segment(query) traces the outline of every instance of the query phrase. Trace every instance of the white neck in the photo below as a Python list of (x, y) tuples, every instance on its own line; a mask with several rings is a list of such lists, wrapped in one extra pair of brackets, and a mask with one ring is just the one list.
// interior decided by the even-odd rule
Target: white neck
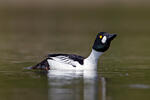
[[(97, 67), (97, 64), (98, 64), (98, 60), (100, 56), (103, 54), (103, 52), (98, 52), (98, 51), (96, 51), (96, 50), (92, 49), (92, 51), (91, 54), (85, 59), (87, 65), (86, 66), (88, 66), (89, 65), (89, 67)], [(90, 68), (91, 69), (91, 68)], [(92, 69), (93, 69), (93, 68)], [(95, 68), (94, 69), (95, 69)]]

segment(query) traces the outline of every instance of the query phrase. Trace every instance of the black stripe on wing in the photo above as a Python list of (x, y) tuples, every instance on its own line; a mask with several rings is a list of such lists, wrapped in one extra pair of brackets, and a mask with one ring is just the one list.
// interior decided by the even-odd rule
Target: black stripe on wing
[[(48, 58), (55, 57), (64, 56), (64, 61), (66, 56), (67, 57), (72, 60), (75, 61), (79, 62), (82, 66), (84, 62), (85, 57), (84, 59), (84, 57), (72, 54), (50, 54), (49, 53)], [(63, 59), (63, 58), (62, 57), (62, 59)]]

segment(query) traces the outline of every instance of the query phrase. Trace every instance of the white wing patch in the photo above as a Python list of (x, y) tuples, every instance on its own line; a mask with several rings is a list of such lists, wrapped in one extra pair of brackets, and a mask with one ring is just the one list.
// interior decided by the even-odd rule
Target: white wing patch
[(104, 36), (101, 41), (103, 42), (101, 43), (105, 43), (107, 39), (107, 38), (108, 37)]
[(61, 63), (73, 65), (71, 66), (76, 67), (76, 64), (77, 62), (73, 60), (68, 57), (64, 56), (59, 56), (55, 57), (49, 57), (56, 61)]

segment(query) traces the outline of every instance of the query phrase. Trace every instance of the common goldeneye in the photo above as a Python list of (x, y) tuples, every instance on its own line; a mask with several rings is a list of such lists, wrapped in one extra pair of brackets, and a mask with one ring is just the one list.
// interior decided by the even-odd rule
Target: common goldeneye
[(49, 54), (46, 59), (45, 59), (41, 62), (36, 65), (31, 67), (31, 69), (39, 69), (48, 71), (49, 70), (96, 70), (97, 68), (98, 60), (101, 55), (106, 51), (107, 51), (110, 46), (112, 40), (117, 36), (116, 34), (112, 34), (105, 32), (98, 32), (97, 36), (96, 37), (95, 41), (93, 45), (91, 54), (86, 58), (84, 58), (84, 57), (72, 54)]

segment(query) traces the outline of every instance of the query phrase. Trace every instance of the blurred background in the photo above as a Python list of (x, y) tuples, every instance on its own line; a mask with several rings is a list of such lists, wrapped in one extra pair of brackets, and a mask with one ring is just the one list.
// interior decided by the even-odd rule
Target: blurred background
[(34, 99), (39, 100), (48, 98), (48, 82), (45, 76), (26, 71), (24, 72), (23, 68), (29, 66), (33, 65), (40, 61), (49, 53), (72, 53), (84, 56), (86, 57), (90, 52), (97, 32), (104, 31), (112, 33), (117, 33), (118, 37), (114, 40), (109, 51), (105, 54), (104, 54), (100, 60), (100, 66), (98, 67), (98, 71), (99, 75), (104, 77), (108, 79), (108, 86), (107, 99), (110, 100), (133, 100), (133, 96), (137, 100), (145, 99), (150, 98), (149, 94), (150, 84), (149, 77), (150, 61), (150, 45), (150, 1), (146, 0), (93, 0), (89, 1), (85, 0), (25, 0), (0, 0), (0, 70), (0, 89), (0, 97), (4, 100), (10, 99), (14, 100), (19, 99), (19, 100)]
[[(33, 1), (27, 0), (0, 0), (0, 44), (1, 42), (0, 49), (3, 50), (7, 50), (14, 49), (18, 50), (17, 53), (22, 53), (36, 55), (40, 53), (44, 55), (50, 52), (61, 51), (63, 50), (58, 50), (64, 48), (64, 44), (67, 45), (64, 52), (75, 52), (80, 53), (78, 46), (80, 42), (80, 47), (83, 51), (90, 50), (94, 39), (97, 32), (102, 31), (113, 33), (118, 33), (119, 37), (126, 38), (132, 42), (126, 46), (121, 45), (124, 48), (128, 48), (138, 45), (141, 49), (144, 41), (144, 45), (147, 45), (145, 38), (149, 38), (149, 24), (150, 18), (149, 10), (150, 12), (149, 5), (149, 1), (145, 0), (141, 1), (142, 0), (134, 0), (130, 1), (126, 0), (117, 0), (113, 1), (105, 0), (94, 0), (90, 1), (82, 0), (83, 1), (77, 0), (72, 1), (66, 0), (31, 0)], [(127, 40), (120, 39), (119, 43), (120, 42), (127, 42)], [(87, 55), (87, 52), (84, 52), (83, 55)], [(136, 42), (134, 45), (134, 40)]]

